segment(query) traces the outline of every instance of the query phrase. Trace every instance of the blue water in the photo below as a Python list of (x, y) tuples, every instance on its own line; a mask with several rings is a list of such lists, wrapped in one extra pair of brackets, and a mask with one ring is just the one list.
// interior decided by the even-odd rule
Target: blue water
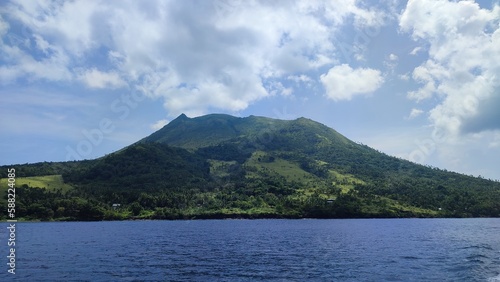
[(18, 223), (16, 232), (17, 262), (15, 276), (7, 273), (7, 243), (6, 222), (1, 232), (0, 244), (5, 263), (0, 274), (0, 281), (244, 281), (490, 281), (500, 281), (500, 219), (369, 219), (365, 220), (220, 220), (162, 221), (84, 222), (44, 223)]

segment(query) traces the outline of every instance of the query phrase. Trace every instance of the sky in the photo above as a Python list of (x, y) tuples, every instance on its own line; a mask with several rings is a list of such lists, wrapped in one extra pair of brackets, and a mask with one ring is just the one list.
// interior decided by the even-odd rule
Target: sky
[(111, 153), (146, 137), (183, 113), (190, 117), (213, 113), (224, 113), (241, 117), (255, 115), (281, 119), (310, 118), (331, 127), (352, 140), (388, 154), (426, 165), (486, 178), (500, 179), (500, 1), (450, 1), (440, 0), (370, 1), (341, 0), (335, 1), (209, 1), (201, 0), (173, 1), (79, 0), (73, 1), (1, 1), (0, 9), (0, 165), (96, 158)]

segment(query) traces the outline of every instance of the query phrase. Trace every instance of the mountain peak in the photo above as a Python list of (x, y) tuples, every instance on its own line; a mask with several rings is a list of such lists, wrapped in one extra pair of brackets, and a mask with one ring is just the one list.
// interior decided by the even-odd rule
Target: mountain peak
[(176, 118), (170, 122), (164, 127), (166, 127), (178, 124), (181, 124), (186, 122), (192, 119), (188, 117), (183, 113)]
[[(188, 149), (197, 149), (203, 147), (211, 146), (239, 138), (245, 138), (252, 140), (261, 138), (264, 133), (270, 133), (279, 136), (293, 131), (308, 135), (313, 139), (320, 136), (338, 144), (349, 144), (349, 140), (334, 130), (324, 125), (307, 118), (302, 117), (294, 120), (283, 120), (257, 116), (241, 117), (237, 117), (225, 114), (211, 114), (193, 118), (189, 118), (184, 114), (182, 114), (163, 128), (142, 140), (142, 142), (157, 142)], [(311, 145), (303, 143), (304, 147)]]
[(191, 118), (188, 117), (183, 113), (180, 115), (175, 119), (173, 120), (187, 120)]

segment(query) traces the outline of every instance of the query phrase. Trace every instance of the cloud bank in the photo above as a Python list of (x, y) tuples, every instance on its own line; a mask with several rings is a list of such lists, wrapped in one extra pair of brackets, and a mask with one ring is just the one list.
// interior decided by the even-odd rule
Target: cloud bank
[[(277, 86), (277, 80), (290, 76), (301, 77), (310, 71), (334, 65), (339, 55), (336, 46), (336, 36), (340, 27), (348, 21), (358, 28), (383, 25), (384, 13), (365, 4), (360, 6), (356, 0), (338, 2), (318, 1), (146, 1), (54, 1), (36, 2), (26, 1), (9, 3), (1, 8), (0, 28), (2, 57), (0, 71), (0, 81), (5, 85), (22, 79), (69, 82), (76, 81), (89, 88), (98, 89), (126, 88), (143, 92), (149, 97), (162, 99), (165, 107), (171, 117), (183, 112), (193, 115), (199, 115), (211, 109), (238, 111), (247, 108), (251, 103), (273, 95), (290, 95), (292, 91), (285, 86), (283, 91), (272, 91)], [(371, 72), (355, 72), (354, 75), (374, 76)], [(366, 89), (359, 89), (344, 95), (350, 96)]]
[(433, 98), (440, 102), (430, 111), (430, 119), (436, 130), (443, 130), (452, 136), (500, 129), (500, 92), (500, 82), (499, 78), (500, 70), (500, 6), (494, 5), (492, 10), (483, 9), (476, 3), (469, 1), (452, 2), (440, 0), (410, 0), (400, 18), (400, 28), (404, 31), (410, 33), (414, 40), (428, 46), (428, 59), (412, 71), (412, 79), (420, 83), (421, 87), (408, 93), (408, 97), (417, 101), (427, 100)]

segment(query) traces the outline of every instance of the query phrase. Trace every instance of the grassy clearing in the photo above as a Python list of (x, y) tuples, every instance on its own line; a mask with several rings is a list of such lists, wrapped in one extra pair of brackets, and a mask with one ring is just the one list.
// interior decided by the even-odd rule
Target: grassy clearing
[(261, 163), (261, 167), (266, 168), (284, 177), (289, 181), (293, 181), (300, 182), (304, 181), (304, 179), (309, 179), (313, 176), (307, 172), (303, 170), (295, 163), (290, 162), (286, 160), (276, 158), (273, 162), (267, 163)]
[(397, 210), (405, 212), (410, 212), (414, 214), (418, 214), (432, 216), (436, 216), (438, 215), (438, 211), (434, 210), (426, 209), (408, 205), (402, 204), (397, 201), (391, 199), (387, 199), (389, 203), (389, 205), (393, 210)]
[[(45, 188), (49, 190), (54, 190), (61, 189), (63, 193), (72, 189), (72, 186), (64, 183), (61, 175), (45, 175), (47, 176), (23, 177), (16, 177), (16, 187), (19, 187), (25, 184), (31, 187), (41, 188)], [(7, 185), (7, 178), (2, 178), (0, 181), (0, 191), (7, 191), (8, 186)]]
[(363, 181), (351, 175), (347, 174), (342, 174), (338, 172), (333, 170), (329, 170), (330, 176), (334, 179), (333, 181), (333, 185), (335, 185), (341, 188), (342, 189), (342, 193), (346, 193), (353, 189), (354, 189), (355, 185), (363, 185), (367, 184)]
[(438, 217), (440, 213), (439, 211), (417, 207), (402, 203), (398, 201), (385, 197), (377, 196), (377, 204), (364, 207), (363, 212), (367, 214), (377, 215), (378, 214), (383, 214), (394, 217), (406, 217), (410, 216), (415, 217)]
[[(315, 176), (301, 169), (298, 164), (283, 159), (277, 158), (273, 159), (273, 161), (269, 160), (270, 156), (266, 153), (261, 151), (257, 151), (252, 154), (252, 156), (246, 161), (245, 165), (256, 168), (258, 172), (263, 172), (267, 170), (271, 173), (282, 176), (289, 181), (294, 181), (303, 183), (306, 180), (315, 178)], [(250, 170), (249, 177), (258, 177), (257, 173)]]
[(225, 177), (230, 176), (230, 172), (229, 171), (230, 167), (238, 163), (235, 161), (227, 161), (215, 160), (209, 159), (208, 161), (210, 165), (210, 174), (217, 177)]
[[(335, 198), (335, 195), (331, 193), (331, 184), (334, 178), (322, 179), (302, 169), (299, 164), (280, 158), (273, 158), (267, 153), (261, 151), (257, 151), (246, 161), (245, 166), (253, 168), (251, 169), (247, 169), (247, 177), (252, 178), (256, 178), (263, 177), (262, 174), (272, 174), (284, 177), (288, 181), (300, 183), (301, 188), (296, 190), (296, 194), (290, 197), (299, 200), (305, 200), (313, 194), (317, 194), (324, 199)], [(357, 179), (345, 177), (347, 179), (357, 181)]]

